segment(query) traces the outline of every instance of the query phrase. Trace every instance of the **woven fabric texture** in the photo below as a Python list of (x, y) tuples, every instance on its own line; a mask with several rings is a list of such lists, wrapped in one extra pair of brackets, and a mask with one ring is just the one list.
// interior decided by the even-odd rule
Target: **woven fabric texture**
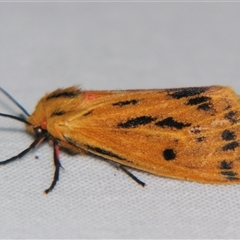
[[(60, 87), (79, 85), (86, 89), (128, 89), (165, 88), (212, 85), (230, 85), (240, 94), (239, 75), (240, 50), (239, 15), (240, 7), (238, 3), (130, 3), (74, 3), (0, 3), (0, 86), (9, 92), (31, 113), (37, 101), (46, 93)], [(71, 155), (61, 151), (61, 160), (63, 167), (56, 188), (48, 196), (42, 193), (50, 185), (53, 175), (52, 146), (46, 143), (31, 152), (22, 159), (0, 167), (0, 238), (85, 238), (144, 238), (240, 238), (240, 185), (219, 186), (169, 179), (135, 170), (130, 171), (147, 184), (144, 188), (138, 185), (122, 172), (106, 162), (89, 156)], [(28, 147), (34, 138), (26, 132), (24, 124), (5, 118), (0, 118), (0, 138), (1, 160), (11, 157)], [(0, 112), (19, 115), (21, 111), (0, 93)]]

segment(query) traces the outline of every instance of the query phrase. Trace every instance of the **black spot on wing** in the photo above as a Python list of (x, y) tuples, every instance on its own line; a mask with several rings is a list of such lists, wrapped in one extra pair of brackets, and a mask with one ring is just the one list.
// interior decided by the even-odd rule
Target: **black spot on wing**
[[(210, 88), (208, 87), (194, 87), (192, 88), (185, 88), (179, 89), (175, 91), (174, 92), (169, 94), (172, 98), (179, 99), (186, 97), (190, 97), (193, 96), (198, 95), (208, 90)], [(172, 91), (171, 89), (170, 91)]]
[(150, 116), (141, 116), (139, 117), (133, 118), (126, 121), (127, 122), (122, 122), (117, 124), (117, 127), (124, 128), (135, 128), (139, 126), (144, 125), (151, 123), (151, 122), (156, 120), (157, 119)]
[(92, 114), (93, 110), (91, 110), (83, 114), (83, 116), (88, 116)]
[(140, 100), (132, 99), (133, 100), (122, 101), (111, 104), (114, 106), (119, 106), (120, 107), (130, 105), (136, 105), (139, 101)]
[(225, 160), (221, 161), (220, 165), (220, 169), (224, 169), (228, 170), (233, 168), (233, 164), (232, 161), (228, 161)]
[(62, 110), (58, 110), (54, 111), (51, 115), (51, 117), (56, 116), (61, 116), (65, 114), (66, 114), (66, 112)]
[(237, 178), (238, 173), (231, 171), (221, 171), (221, 173), (226, 179), (231, 180), (239, 180), (238, 176)]
[(205, 140), (206, 137), (205, 136), (201, 136), (196, 138), (197, 142), (201, 142)]
[(201, 97), (197, 97), (189, 99), (187, 103), (185, 104), (190, 105), (197, 105), (201, 103), (203, 103), (207, 101), (211, 100), (211, 98), (206, 96), (199, 96)]
[(199, 110), (208, 111), (212, 109), (213, 107), (211, 103), (204, 103), (200, 105), (196, 108)]
[(106, 157), (107, 158), (115, 158), (119, 160), (124, 160), (130, 162), (132, 162), (112, 152), (101, 148), (88, 145), (85, 145), (85, 146), (87, 149), (88, 150), (91, 152), (96, 153), (94, 154), (99, 155), (99, 153), (102, 157), (102, 155)]
[(229, 120), (230, 122), (231, 123), (233, 124), (239, 121), (238, 120), (236, 117), (237, 112), (235, 111), (231, 111), (229, 112), (226, 114), (225, 114), (224, 118)]
[(170, 161), (175, 159), (176, 158), (176, 154), (173, 149), (165, 149), (163, 152), (163, 156), (166, 161)]
[(190, 129), (190, 132), (194, 134), (198, 134), (201, 133), (201, 127), (198, 125), (193, 127)]
[(58, 98), (74, 98), (78, 96), (79, 96), (80, 92), (81, 91), (62, 91), (58, 92), (58, 90), (56, 93), (54, 92), (48, 96), (46, 100), (48, 100)]
[(166, 118), (162, 120), (155, 123), (156, 126), (161, 127), (168, 127), (172, 128), (181, 129), (185, 127), (187, 127), (191, 125), (191, 123), (185, 123), (185, 124), (181, 122), (179, 122), (175, 120), (171, 117), (167, 117), (169, 118)]
[(234, 141), (232, 142), (231, 142), (223, 146), (222, 149), (223, 151), (234, 150), (235, 150), (235, 148), (239, 147), (239, 146), (238, 142)]
[(227, 141), (234, 140), (236, 137), (233, 131), (227, 130), (225, 130), (223, 131), (221, 136), (223, 140)]

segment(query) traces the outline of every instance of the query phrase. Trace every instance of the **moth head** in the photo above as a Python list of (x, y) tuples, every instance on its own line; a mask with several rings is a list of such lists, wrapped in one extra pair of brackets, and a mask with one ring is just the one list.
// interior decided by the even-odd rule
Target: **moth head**
[(32, 114), (28, 116), (27, 121), (31, 124), (26, 124), (27, 129), (32, 133), (35, 133), (37, 136), (42, 132), (47, 130), (47, 123), (44, 108), (44, 99), (41, 99), (36, 106), (35, 110)]
[(36, 135), (35, 140), (29, 145), (30, 146), (15, 156), (0, 162), (0, 165), (6, 164), (14, 161), (21, 158), (28, 153), (28, 152), (36, 147), (46, 140), (50, 140), (49, 139), (53, 140), (54, 158), (55, 171), (53, 180), (49, 188), (44, 191), (46, 194), (48, 193), (53, 189), (57, 182), (59, 177), (59, 170), (61, 166), (61, 164), (59, 160), (59, 149), (58, 142), (54, 139), (52, 139), (46, 128), (46, 125), (44, 113), (45, 113), (44, 108), (44, 98), (40, 100), (36, 107), (35, 112), (31, 115), (9, 94), (4, 90), (0, 87), (0, 91), (12, 101), (16, 106), (22, 110), (23, 114), (20, 116), (16, 116), (8, 114), (2, 113), (0, 113), (0, 116), (9, 118), (25, 123), (28, 130)]

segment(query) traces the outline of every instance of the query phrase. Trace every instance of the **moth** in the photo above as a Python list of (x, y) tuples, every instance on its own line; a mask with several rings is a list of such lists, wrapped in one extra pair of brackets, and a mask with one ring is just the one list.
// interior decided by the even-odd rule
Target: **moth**
[(59, 178), (59, 172), (61, 167), (59, 152), (61, 148), (66, 149), (74, 153), (84, 154), (90, 153), (111, 161), (140, 185), (146, 185), (129, 171), (126, 167), (134, 168), (161, 176), (204, 183), (223, 184), (240, 183), (240, 121), (240, 101), (238, 96), (230, 87), (216, 86), (144, 90), (96, 91), (86, 91), (74, 86), (68, 88), (58, 89), (44, 96), (38, 103), (34, 111), (31, 115), (4, 90), (0, 88), (2, 92), (22, 110), (27, 118), (0, 113), (0, 116), (11, 118), (25, 123), (28, 131), (36, 136), (35, 141), (26, 149), (17, 155), (1, 162), (0, 164), (6, 164), (21, 158), (35, 147), (45, 141), (50, 140), (53, 144), (55, 173), (51, 185), (45, 192), (46, 194), (53, 189)]

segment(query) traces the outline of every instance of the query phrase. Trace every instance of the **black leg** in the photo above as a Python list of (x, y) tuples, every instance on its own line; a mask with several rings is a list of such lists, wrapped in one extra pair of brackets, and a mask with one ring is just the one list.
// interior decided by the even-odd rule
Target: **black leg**
[(37, 139), (26, 149), (17, 155), (6, 160), (0, 162), (0, 166), (1, 165), (7, 164), (21, 158), (25, 155), (31, 150), (37, 146), (38, 144), (45, 140), (46, 136), (43, 136)]
[(53, 149), (54, 147), (54, 158), (53, 156), (54, 162), (55, 170), (53, 179), (51, 184), (49, 188), (44, 191), (45, 193), (46, 194), (47, 194), (54, 188), (56, 184), (59, 179), (59, 173), (60, 167), (62, 167), (60, 162), (59, 151), (59, 147), (56, 141), (54, 139)]
[(139, 184), (144, 187), (145, 185), (145, 183), (140, 180), (134, 175), (125, 168), (124, 166), (120, 165), (116, 167), (120, 169), (130, 177)]

